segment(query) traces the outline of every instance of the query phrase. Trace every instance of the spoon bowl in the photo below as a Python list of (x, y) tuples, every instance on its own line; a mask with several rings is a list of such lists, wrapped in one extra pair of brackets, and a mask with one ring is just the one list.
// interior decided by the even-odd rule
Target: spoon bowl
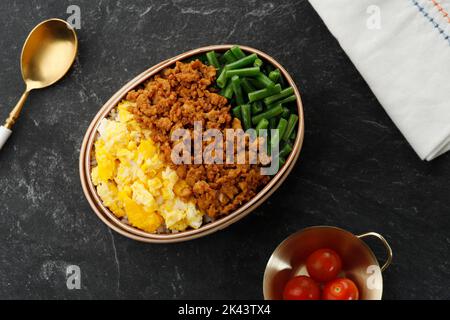
[(40, 89), (52, 85), (63, 77), (70, 68), (74, 61), (76, 56), (78, 42), (75, 32), (66, 21), (58, 19), (52, 19), (43, 22), (33, 29), (27, 39), (23, 47), (21, 61), (22, 75), (28, 89)]

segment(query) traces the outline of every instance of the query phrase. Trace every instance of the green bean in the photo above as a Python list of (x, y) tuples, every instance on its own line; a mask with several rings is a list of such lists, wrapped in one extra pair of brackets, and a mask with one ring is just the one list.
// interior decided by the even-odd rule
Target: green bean
[(232, 63), (238, 60), (231, 51), (232, 50), (229, 50), (224, 53), (223, 57), (226, 61), (228, 63)]
[(251, 106), (248, 104), (243, 104), (245, 105), (241, 105), (241, 114), (243, 122), (244, 128), (246, 130), (250, 129), (252, 124), (251, 117)]
[(252, 114), (255, 115), (260, 113), (264, 110), (263, 103), (262, 105), (261, 101), (256, 101), (251, 104), (252, 110)]
[(263, 63), (263, 61), (261, 59), (257, 58), (254, 62), (254, 66), (257, 67), (262, 67)]
[(228, 99), (231, 99), (233, 95), (233, 89), (232, 82), (229, 82), (225, 88), (221, 90), (220, 94)]
[(266, 89), (260, 89), (260, 90), (249, 93), (248, 96), (250, 102), (254, 102), (255, 101), (264, 99), (264, 98), (278, 93), (281, 92), (281, 87), (278, 83), (277, 85), (265, 88)]
[(229, 64), (227, 64), (228, 71), (229, 70), (239, 69), (253, 64), (258, 58), (256, 54), (252, 54), (250, 55), (245, 57)]
[(277, 101), (283, 99), (292, 95), (293, 93), (294, 95), (294, 88), (293, 90), (292, 86), (281, 91), (279, 94), (268, 97), (264, 99), (265, 104), (268, 105), (272, 104)]
[(282, 107), (282, 104), (278, 103), (273, 103), (275, 104), (267, 105), (267, 109), (270, 110), (268, 109), (272, 109), (279, 106)]
[(279, 121), (278, 125), (279, 135), (280, 138), (283, 137), (286, 132), (287, 128), (288, 122), (286, 119), (282, 118)]
[(271, 137), (271, 142), (272, 146), (275, 144), (280, 142), (280, 137), (283, 137), (285, 133), (287, 128), (288, 122), (286, 119), (281, 118), (278, 124), (276, 133)]
[(241, 59), (245, 57), (246, 56), (243, 52), (239, 46), (235, 46), (230, 49), (233, 54), (237, 59)]
[(241, 81), (241, 85), (243, 89), (246, 93), (247, 94), (251, 92), (256, 91), (256, 88), (250, 83), (249, 79), (246, 78), (242, 78)]
[(269, 126), (269, 121), (266, 119), (264, 118), (260, 120), (256, 127), (256, 132), (257, 130), (258, 135), (260, 135), (261, 130), (267, 130)]
[(258, 87), (262, 87), (263, 88), (275, 85), (275, 83), (271, 80), (265, 74), (261, 73), (259, 74), (257, 74), (254, 78), (257, 83), (258, 83)]
[(207, 60), (208, 58), (209, 65), (213, 66), (217, 69), (220, 69), (220, 65), (216, 55), (215, 51), (211, 51), (206, 54)]
[(219, 76), (216, 80), (218, 87), (223, 88), (226, 86), (228, 78), (227, 77), (227, 67), (225, 66), (222, 70)]
[(273, 82), (277, 83), (281, 76), (280, 70), (278, 69), (275, 70), (269, 73), (269, 77)]
[(275, 105), (281, 104), (281, 105), (292, 102), (296, 101), (296, 99), (297, 99), (295, 95), (292, 95), (280, 101), (278, 101), (270, 105), (267, 105), (268, 110), (269, 109), (271, 108)]
[(283, 140), (288, 141), (292, 134), (295, 133), (295, 128), (298, 122), (299, 118), (297, 115), (293, 114), (289, 116), (288, 125), (285, 133), (282, 137)]
[(292, 95), (280, 101), (281, 104), (284, 104), (296, 101), (297, 99), (296, 95)]
[(241, 112), (241, 106), (238, 106), (232, 109), (232, 113), (235, 118), (237, 118), (242, 121)]
[(254, 76), (261, 72), (260, 71), (259, 67), (251, 67), (238, 69), (230, 70), (228, 69), (228, 65), (224, 67), (227, 69), (226, 77), (229, 78), (233, 77), (234, 76), (244, 77), (249, 76)]
[(285, 158), (291, 153), (293, 149), (291, 145), (288, 143), (286, 143), (279, 153), (279, 157), (281, 158)]
[(235, 94), (237, 104), (240, 105), (244, 104), (245, 103), (244, 101), (243, 94), (240, 82), (240, 78), (238, 76), (234, 76), (231, 78), (231, 82), (234, 94)]
[[(238, 105), (232, 109), (233, 117), (240, 120), (243, 128), (247, 130), (254, 127), (259, 135), (263, 129), (278, 129), (274, 134), (269, 134), (268, 152), (274, 149), (272, 145), (276, 140), (283, 147), (278, 153), (280, 164), (284, 163), (287, 156), (291, 153), (293, 148), (292, 144), (296, 137), (297, 133), (296, 129), (299, 118), (286, 104), (296, 101), (295, 90), (291, 87), (285, 88), (285, 81), (280, 70), (268, 63), (266, 64), (254, 53), (246, 55), (239, 46), (234, 46), (223, 54), (219, 54), (214, 51), (210, 51), (201, 57), (204, 62), (216, 68), (218, 75), (216, 81), (216, 86), (221, 89), (220, 94), (229, 100), (230, 105)], [(287, 141), (282, 145), (281, 141)], [(263, 102), (267, 106), (266, 110)]]
[(266, 111), (260, 114), (253, 117), (252, 119), (252, 123), (255, 125), (257, 125), (261, 119), (265, 118), (269, 120), (272, 118), (279, 116), (283, 111), (283, 109), (281, 105), (279, 106), (274, 108)]
[(287, 119), (288, 119), (291, 113), (290, 109), (286, 107), (283, 107), (283, 113), (281, 115), (282, 118)]

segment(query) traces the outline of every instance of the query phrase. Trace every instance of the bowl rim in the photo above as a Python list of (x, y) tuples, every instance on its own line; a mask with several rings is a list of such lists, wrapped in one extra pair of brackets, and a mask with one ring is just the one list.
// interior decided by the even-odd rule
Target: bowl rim
[[(286, 243), (299, 235), (310, 230), (319, 229), (333, 229), (347, 234), (357, 239), (367, 251), (374, 261), (379, 268), (380, 266), (379, 262), (373, 251), (368, 244), (364, 241), (357, 235), (345, 229), (336, 226), (324, 225), (319, 225), (315, 226), (311, 226), (303, 228), (291, 234), (279, 243), (276, 247), (272, 252), (266, 264), (263, 276), (263, 294), (264, 300), (269, 300), (267, 292), (268, 290), (268, 270), (270, 266), (275, 258), (275, 253), (281, 249)], [(381, 300), (383, 292), (383, 282), (381, 282), (382, 285), (379, 291), (379, 295), (378, 300)], [(382, 271), (380, 274), (382, 280)]]
[(87, 130), (83, 140), (80, 152), (80, 177), (83, 191), (91, 207), (101, 220), (114, 230), (132, 239), (154, 243), (165, 243), (185, 241), (201, 237), (225, 228), (247, 215), (260, 205), (277, 189), (290, 173), (299, 157), (304, 138), (304, 119), (303, 106), (299, 89), (290, 75), (280, 63), (266, 53), (251, 47), (239, 45), (243, 51), (256, 54), (279, 69), (291, 87), (292, 86), (297, 97), (297, 110), (300, 118), (296, 140), (292, 151), (285, 164), (263, 189), (253, 198), (245, 204), (230, 214), (210, 223), (203, 225), (198, 229), (189, 230), (170, 234), (152, 234), (138, 229), (124, 223), (105, 207), (98, 195), (90, 177), (91, 167), (91, 153), (100, 121), (107, 116), (110, 112), (125, 96), (131, 90), (140, 85), (165, 68), (169, 67), (177, 61), (184, 60), (193, 56), (211, 51), (225, 51), (235, 45), (229, 44), (207, 46), (191, 50), (161, 62), (146, 70), (127, 83), (112, 96), (100, 109), (94, 117)]

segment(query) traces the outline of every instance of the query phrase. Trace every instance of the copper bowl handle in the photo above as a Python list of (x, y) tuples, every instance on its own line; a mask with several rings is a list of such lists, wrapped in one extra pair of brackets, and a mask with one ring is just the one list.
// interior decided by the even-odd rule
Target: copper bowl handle
[(387, 256), (386, 260), (384, 264), (381, 268), (381, 271), (384, 272), (392, 262), (393, 254), (392, 250), (389, 244), (385, 238), (381, 235), (375, 232), (369, 232), (356, 236), (360, 239), (361, 239), (372, 236), (380, 240), (384, 246), (387, 252)]

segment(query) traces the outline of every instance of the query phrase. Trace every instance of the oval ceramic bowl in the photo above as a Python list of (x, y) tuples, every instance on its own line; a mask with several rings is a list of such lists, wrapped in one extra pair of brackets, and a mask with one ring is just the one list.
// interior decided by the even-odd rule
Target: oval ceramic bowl
[(277, 68), (279, 68), (289, 85), (293, 87), (297, 98), (297, 107), (300, 120), (296, 140), (292, 151), (285, 164), (263, 189), (250, 201), (232, 213), (213, 222), (202, 226), (198, 229), (169, 234), (153, 234), (145, 232), (124, 223), (105, 207), (98, 195), (90, 177), (91, 167), (91, 156), (99, 124), (102, 119), (108, 116), (111, 111), (126, 95), (129, 91), (139, 86), (164, 69), (173, 66), (176, 61), (182, 61), (210, 51), (223, 52), (229, 49), (233, 45), (215, 45), (193, 50), (162, 62), (152, 67), (136, 77), (114, 94), (95, 116), (86, 133), (81, 147), (80, 158), (80, 175), (83, 191), (91, 207), (100, 219), (112, 229), (129, 238), (140, 241), (151, 243), (166, 243), (186, 241), (201, 237), (222, 229), (241, 219), (258, 207), (277, 189), (290, 173), (298, 159), (304, 138), (304, 117), (300, 93), (292, 78), (282, 66), (274, 59), (268, 55), (256, 49), (244, 46), (240, 46), (245, 53), (256, 53), (261, 59)]
[[(355, 282), (359, 290), (360, 300), (380, 300), (382, 296), (382, 277), (381, 272), (385, 271), (392, 261), (392, 252), (391, 248), (383, 236), (374, 232), (370, 232), (357, 236), (345, 230), (336, 227), (324, 226), (316, 226), (301, 230), (284, 240), (275, 250), (268, 261), (264, 275), (263, 287), (264, 299), (269, 300), (282, 300), (283, 291), (286, 284), (293, 276), (308, 275), (305, 264), (307, 257), (316, 250), (323, 248), (330, 248), (339, 254), (343, 262), (343, 270), (341, 275), (347, 277)], [(368, 237), (373, 237), (381, 241), (387, 251), (387, 259), (381, 268), (371, 248), (362, 240)]]

